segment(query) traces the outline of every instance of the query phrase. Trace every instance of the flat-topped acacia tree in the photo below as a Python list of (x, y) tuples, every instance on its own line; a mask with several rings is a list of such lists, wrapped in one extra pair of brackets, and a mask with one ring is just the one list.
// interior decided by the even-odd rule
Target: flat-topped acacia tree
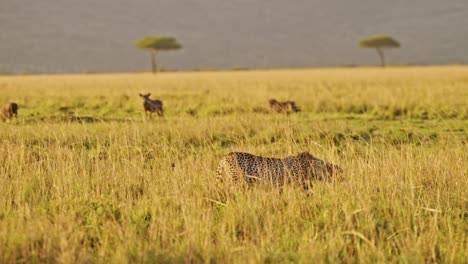
[(153, 73), (157, 73), (156, 56), (159, 51), (166, 51), (177, 50), (183, 47), (178, 43), (176, 39), (172, 37), (162, 36), (148, 36), (136, 42), (135, 45), (137, 47), (149, 51), (151, 55), (152, 71)]
[(388, 48), (399, 48), (401, 44), (389, 36), (381, 35), (379, 36), (375, 36), (360, 40), (360, 47), (365, 48), (375, 48), (377, 51), (379, 55), (381, 62), (382, 67), (385, 67), (385, 59), (383, 49)]

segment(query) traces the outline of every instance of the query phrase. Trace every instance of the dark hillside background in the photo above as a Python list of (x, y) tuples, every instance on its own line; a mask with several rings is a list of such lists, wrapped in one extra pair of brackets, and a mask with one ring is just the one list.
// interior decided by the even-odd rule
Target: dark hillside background
[(389, 34), (402, 43), (402, 49), (387, 51), (388, 64), (443, 64), (468, 62), (468, 0), (462, 0), (301, 0), (181, 0), (79, 0), (2, 0), (0, 4), (0, 73), (32, 72), (135, 71), (146, 70), (150, 67), (148, 54), (135, 48), (133, 42), (147, 35), (174, 35), (185, 47), (179, 51), (163, 53), (158, 57), (161, 67), (168, 69), (213, 69), (360, 65), (379, 64), (375, 51), (359, 48), (358, 39), (376, 34)]

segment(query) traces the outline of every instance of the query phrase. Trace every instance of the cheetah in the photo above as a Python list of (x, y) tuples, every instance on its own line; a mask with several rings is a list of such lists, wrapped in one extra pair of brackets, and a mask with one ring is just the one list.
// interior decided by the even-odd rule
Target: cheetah
[(326, 180), (337, 172), (343, 171), (337, 166), (317, 158), (307, 152), (303, 152), (297, 155), (283, 158), (273, 158), (257, 156), (252, 154), (239, 152), (233, 152), (224, 156), (220, 161), (217, 170), (217, 176), (219, 180), (225, 180), (224, 176), (234, 181), (243, 180), (249, 184), (257, 182), (268, 182), (276, 185), (296, 181), (304, 183), (308, 179), (322, 180)]
[(148, 97), (152, 94), (149, 93), (147, 94), (138, 94), (144, 99), (143, 106), (147, 117), (149, 113), (149, 117), (151, 118), (153, 112), (155, 112), (159, 115), (157, 116), (163, 116), (163, 105), (162, 101), (158, 100), (152, 100)]
[(10, 120), (14, 117), (17, 117), (18, 111), (18, 106), (15, 102), (11, 102), (4, 105), (0, 108), (0, 120), (4, 121), (6, 120)]
[(300, 110), (296, 105), (295, 101), (290, 101), (280, 102), (274, 99), (270, 99), (269, 102), (270, 108), (275, 111), (279, 113), (284, 112), (288, 114), (292, 112), (300, 112)]

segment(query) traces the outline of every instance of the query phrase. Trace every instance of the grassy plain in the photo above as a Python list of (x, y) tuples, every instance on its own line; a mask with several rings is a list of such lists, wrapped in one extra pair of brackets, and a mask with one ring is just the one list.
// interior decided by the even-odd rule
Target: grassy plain
[[(0, 123), (0, 262), (118, 263), (122, 262), (153, 263), (191, 262), (236, 263), (396, 262), (411, 263), (435, 262), (464, 263), (468, 258), (468, 153), (468, 66), (422, 67), (289, 70), (239, 72), (189, 72), (181, 73), (37, 76), (0, 76), (0, 102), (15, 101), (20, 105), (20, 118), (8, 123)], [(344, 180), (327, 183), (317, 182), (309, 192), (289, 185), (280, 189), (262, 186), (246, 189), (218, 184), (214, 177), (219, 157), (231, 151), (243, 151), (261, 155), (281, 157), (307, 151), (342, 167)], [(143, 122), (140, 92), (152, 92), (152, 97), (163, 100), (166, 111), (165, 118)], [(271, 98), (295, 100), (303, 111), (292, 116), (268, 112), (267, 102)]]

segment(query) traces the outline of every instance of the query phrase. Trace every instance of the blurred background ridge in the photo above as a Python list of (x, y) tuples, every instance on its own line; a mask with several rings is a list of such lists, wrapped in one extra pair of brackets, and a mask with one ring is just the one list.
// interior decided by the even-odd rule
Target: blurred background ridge
[(362, 65), (379, 65), (375, 51), (359, 48), (359, 39), (378, 34), (390, 35), (399, 41), (403, 47), (386, 52), (387, 64), (448, 64), (468, 62), (468, 36), (466, 32), (468, 24), (468, 2), (464, 0), (441, 1), (437, 0), (353, 0), (297, 0), (293, 1), (271, 0), (234, 0), (230, 1), (208, 0), (186, 0), (182, 1), (164, 0), (151, 1), (105, 0), (61, 1), (5, 0), (0, 5), (0, 73), (29, 72), (33, 73), (134, 71), (149, 70), (149, 55), (135, 48), (134, 42), (147, 35), (168, 35), (176, 37), (184, 47), (179, 51), (160, 55), (159, 60), (164, 69), (219, 69)]

